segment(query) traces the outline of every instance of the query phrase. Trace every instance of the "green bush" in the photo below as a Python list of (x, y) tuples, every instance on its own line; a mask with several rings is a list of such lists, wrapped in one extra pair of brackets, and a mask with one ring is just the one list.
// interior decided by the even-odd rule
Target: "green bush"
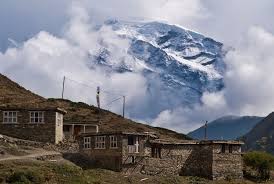
[(40, 174), (30, 171), (17, 171), (8, 177), (7, 181), (8, 183), (17, 184), (39, 184), (43, 182), (43, 179)]
[(244, 163), (246, 166), (250, 167), (258, 172), (258, 175), (259, 179), (266, 180), (270, 178), (270, 172), (274, 167), (274, 156), (270, 154), (263, 152), (253, 151), (255, 152), (250, 152), (246, 153), (243, 157)]

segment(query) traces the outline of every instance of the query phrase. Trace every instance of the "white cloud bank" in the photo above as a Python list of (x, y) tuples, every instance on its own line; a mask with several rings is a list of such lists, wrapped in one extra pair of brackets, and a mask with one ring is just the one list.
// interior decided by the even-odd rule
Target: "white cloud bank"
[(94, 19), (103, 21), (110, 18), (112, 19), (115, 18), (123, 20), (134, 20), (132, 19), (142, 20), (142, 19), (147, 21), (150, 20), (167, 21), (173, 24), (190, 25), (194, 24), (196, 20), (201, 20), (205, 19), (208, 15), (207, 11), (203, 5), (201, 0), (138, 0), (117, 0), (113, 1), (107, 0), (99, 0), (101, 1), (93, 0), (85, 0), (85, 7), (88, 7)]

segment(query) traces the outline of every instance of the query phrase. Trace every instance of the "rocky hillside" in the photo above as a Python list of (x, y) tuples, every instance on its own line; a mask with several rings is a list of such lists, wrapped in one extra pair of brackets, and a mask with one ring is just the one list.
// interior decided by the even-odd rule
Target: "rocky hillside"
[(274, 154), (274, 114), (273, 112), (270, 114), (256, 125), (251, 131), (244, 136), (243, 140), (245, 141), (245, 145), (244, 146), (245, 150), (260, 150), (269, 152)]
[(67, 100), (57, 99), (46, 99), (29, 91), (2, 75), (0, 75), (0, 82), (1, 86), (0, 91), (1, 96), (0, 101), (0, 105), (25, 106), (33, 105), (41, 107), (48, 107), (57, 106), (63, 108), (68, 112), (64, 117), (64, 121), (73, 122), (85, 122), (92, 123), (98, 125), (101, 131), (122, 131), (145, 132), (154, 132), (162, 138), (175, 139), (187, 139), (188, 137), (183, 134), (178, 133), (167, 129), (154, 127), (147, 125), (135, 122), (129, 119), (126, 119), (121, 116), (105, 110), (98, 110), (98, 108), (79, 102), (78, 103)]
[(32, 103), (39, 102), (45, 100), (44, 98), (40, 96), (35, 94), (19, 85), (0, 73), (0, 104), (13, 104), (28, 103)]
[[(241, 117), (237, 116), (226, 116), (221, 118), (220, 118), (213, 121), (208, 124), (208, 139), (217, 140), (222, 140), (220, 139), (229, 140), (234, 140), (244, 135), (250, 131), (255, 125), (263, 119), (262, 117), (250, 116), (245, 116)], [(187, 135), (195, 139), (203, 139), (204, 137), (204, 127), (201, 127), (191, 132)]]

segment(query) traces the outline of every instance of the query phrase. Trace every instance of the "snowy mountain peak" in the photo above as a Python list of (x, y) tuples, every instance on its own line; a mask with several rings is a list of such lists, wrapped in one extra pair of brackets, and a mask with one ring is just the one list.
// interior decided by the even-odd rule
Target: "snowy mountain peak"
[[(129, 41), (129, 47), (125, 53), (125, 57), (118, 59), (109, 59), (109, 56), (113, 54), (110, 50), (103, 45), (98, 55), (91, 57), (92, 64), (100, 65), (107, 68), (112, 72), (141, 72), (147, 80), (149, 84), (148, 95), (148, 99), (153, 100), (155, 95), (159, 99), (163, 99), (163, 102), (152, 102), (148, 101), (147, 107), (152, 107), (151, 114), (152, 118), (162, 110), (175, 108), (182, 105), (190, 107), (200, 102), (201, 95), (206, 91), (213, 92), (221, 90), (223, 86), (222, 78), (225, 67), (223, 60), (224, 55), (222, 43), (218, 42), (211, 38), (206, 37), (201, 34), (188, 30), (178, 26), (157, 22), (129, 22), (113, 20), (109, 20), (103, 24), (109, 27), (122, 39)], [(132, 117), (141, 118), (138, 115), (132, 114)]]

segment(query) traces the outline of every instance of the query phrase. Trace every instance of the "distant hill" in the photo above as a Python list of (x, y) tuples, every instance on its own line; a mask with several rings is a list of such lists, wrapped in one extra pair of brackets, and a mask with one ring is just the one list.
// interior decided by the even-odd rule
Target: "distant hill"
[(186, 135), (170, 130), (162, 128), (149, 126), (149, 125), (138, 123), (111, 112), (103, 109), (99, 111), (97, 107), (91, 106), (81, 102), (73, 102), (69, 100), (57, 99), (46, 99), (36, 94), (35, 94), (19, 85), (5, 76), (0, 73), (0, 106), (18, 106), (22, 107), (29, 106), (49, 107), (56, 106), (63, 108), (68, 112), (64, 117), (64, 121), (71, 122), (84, 122), (99, 125), (99, 131), (121, 131), (144, 132), (155, 132), (160, 138), (173, 139), (190, 139)]
[(272, 113), (262, 120), (249, 132), (243, 137), (244, 143), (245, 141), (244, 150), (255, 150), (266, 151), (270, 153), (274, 154), (274, 112), (272, 112)]
[[(231, 140), (236, 139), (244, 135), (252, 129), (257, 123), (263, 119), (262, 117), (250, 116), (245, 116), (241, 117), (237, 116), (227, 116), (220, 118), (209, 123), (208, 126), (207, 135), (208, 133), (208, 139), (214, 140), (218, 140), (222, 139), (227, 140)], [(195, 139), (203, 139), (204, 137), (204, 127), (201, 127), (189, 133), (188, 136)]]

